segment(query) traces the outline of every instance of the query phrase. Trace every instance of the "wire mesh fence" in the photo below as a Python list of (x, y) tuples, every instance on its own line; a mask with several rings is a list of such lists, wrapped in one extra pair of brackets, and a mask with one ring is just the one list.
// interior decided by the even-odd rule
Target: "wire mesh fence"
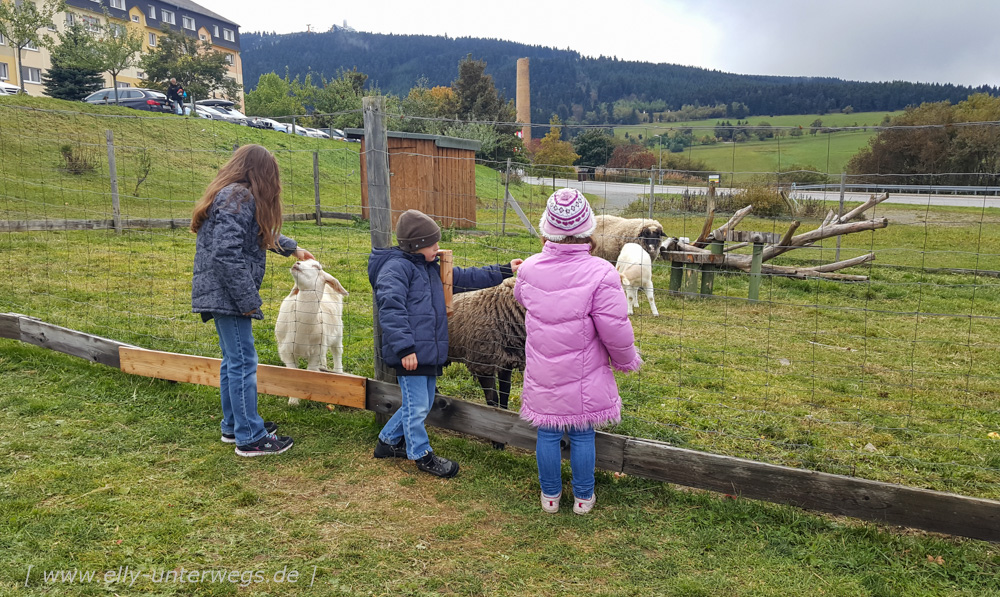
[[(710, 296), (690, 286), (673, 287), (671, 262), (661, 255), (651, 263), (658, 317), (640, 300), (631, 319), (645, 364), (640, 373), (618, 377), (624, 416), (615, 431), (704, 451), (987, 498), (1000, 498), (1000, 411), (997, 378), (1000, 319), (1000, 216), (989, 195), (922, 193), (896, 197), (870, 208), (858, 220), (887, 219), (887, 226), (819, 240), (769, 258), (761, 270), (758, 300), (749, 299), (753, 273), (724, 264), (716, 268)], [(372, 302), (366, 262), (372, 245), (364, 212), (361, 144), (303, 137), (184, 117), (130, 117), (36, 110), (0, 105), (0, 259), (9, 273), (0, 282), (0, 309), (152, 349), (218, 357), (215, 331), (189, 312), (194, 240), (185, 223), (196, 200), (237, 145), (260, 143), (273, 151), (281, 167), (285, 215), (302, 214), (302, 219), (285, 222), (283, 232), (310, 250), (349, 292), (344, 304), (344, 370), (372, 377)], [(599, 214), (656, 219), (667, 238), (693, 246), (704, 230), (710, 192), (704, 171), (629, 169), (566, 177), (546, 169), (460, 155), (442, 155), (390, 148), (391, 192), (394, 212), (414, 206), (450, 223), (441, 239), (459, 267), (501, 263), (539, 251), (540, 244), (506, 199), (510, 195), (534, 227), (554, 186), (579, 186)], [(793, 189), (781, 172), (739, 167), (743, 148), (733, 143), (730, 173), (723, 172), (715, 196), (715, 228), (749, 199), (754, 176), (772, 181), (770, 198), (787, 209), (764, 217), (756, 208), (736, 229), (780, 235), (799, 220), (798, 235), (819, 229), (829, 210), (840, 210), (838, 188)], [(279, 304), (292, 287), (291, 260), (270, 255), (262, 295), (266, 320), (254, 328), (261, 363), (280, 364), (273, 332)], [(461, 363), (448, 366), (438, 388), (442, 393), (482, 401), (482, 389)], [(435, 189), (432, 172), (449, 172), (454, 163), (474, 165), (474, 180)], [(840, 271), (845, 277), (790, 274), (870, 254), (875, 259)], [(114, 218), (108, 156), (115, 160), (122, 233), (101, 224)], [(723, 257), (733, 262), (750, 259), (754, 246), (727, 241)], [(484, 331), (509, 325), (485, 311), (479, 318)], [(982, 177), (951, 173), (949, 184), (976, 186)], [(517, 409), (522, 376), (514, 370), (510, 406)], [(869, 196), (846, 193), (847, 210)], [(485, 346), (472, 359), (488, 364), (493, 357)], [(344, 216), (314, 222), (316, 209)], [(475, 216), (456, 216), (446, 205), (462, 206)], [(417, 197), (415, 206), (397, 204), (395, 197)], [(836, 182), (840, 172), (816, 171)], [(156, 228), (148, 220), (173, 221)]]

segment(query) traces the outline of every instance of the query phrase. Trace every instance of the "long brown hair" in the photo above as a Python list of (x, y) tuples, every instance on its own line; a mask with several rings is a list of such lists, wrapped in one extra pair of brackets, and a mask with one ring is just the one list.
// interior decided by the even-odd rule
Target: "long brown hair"
[(256, 220), (260, 228), (259, 235), (260, 246), (265, 249), (278, 249), (277, 241), (282, 225), (282, 211), (280, 174), (277, 160), (267, 149), (259, 145), (251, 144), (238, 148), (228, 162), (220, 168), (218, 174), (195, 205), (191, 222), (191, 231), (197, 233), (201, 226), (208, 217), (208, 213), (217, 194), (228, 185), (238, 183), (249, 189), (255, 199), (256, 207)]

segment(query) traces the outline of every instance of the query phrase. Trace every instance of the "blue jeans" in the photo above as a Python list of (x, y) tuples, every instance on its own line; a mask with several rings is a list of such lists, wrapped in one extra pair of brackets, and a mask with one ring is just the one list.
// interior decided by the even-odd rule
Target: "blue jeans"
[(564, 435), (569, 435), (573, 495), (579, 499), (588, 499), (593, 495), (595, 484), (594, 470), (596, 461), (595, 430), (591, 428), (582, 430), (576, 429), (547, 428), (539, 427), (537, 431), (536, 456), (540, 484), (543, 493), (548, 496), (555, 496), (562, 493), (561, 463), (562, 459), (560, 443)]
[(257, 412), (257, 373), (258, 357), (255, 349), (250, 317), (215, 314), (213, 319), (218, 333), (220, 346), (223, 354), (220, 369), (220, 390), (223, 415), (221, 430), (223, 434), (235, 434), (236, 444), (240, 446), (251, 444), (262, 438), (266, 433), (263, 420)]
[(433, 405), (436, 389), (436, 376), (398, 376), (397, 381), (401, 389), (402, 405), (392, 416), (379, 433), (379, 439), (386, 444), (397, 445), (405, 436), (407, 457), (412, 460), (418, 459), (432, 451), (424, 423)]

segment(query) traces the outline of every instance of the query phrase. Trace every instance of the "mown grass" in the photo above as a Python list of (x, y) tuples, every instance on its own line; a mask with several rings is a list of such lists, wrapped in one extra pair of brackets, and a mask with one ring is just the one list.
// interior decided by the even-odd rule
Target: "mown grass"
[[(680, 489), (635, 478), (598, 474), (599, 507), (588, 517), (543, 514), (538, 507), (533, 457), (519, 450), (496, 451), (484, 442), (432, 430), (434, 447), (462, 462), (462, 473), (450, 482), (433, 478), (404, 463), (377, 462), (369, 456), (377, 431), (370, 414), (343, 409), (287, 408), (281, 399), (263, 397), (260, 410), (298, 440), (291, 452), (273, 459), (240, 459), (218, 440), (217, 392), (209, 388), (132, 377), (100, 365), (0, 339), (0, 414), (4, 426), (0, 441), (0, 586), (5, 594), (306, 595), (718, 595), (996, 595), (1000, 556), (992, 544), (896, 530), (805, 513), (796, 509)], [(103, 575), (127, 565), (148, 574), (131, 587), (123, 583), (45, 583), (42, 571), (74, 568)], [(268, 584), (152, 582), (169, 570), (259, 571)], [(275, 584), (273, 575), (283, 569), (301, 574), (297, 583)]]

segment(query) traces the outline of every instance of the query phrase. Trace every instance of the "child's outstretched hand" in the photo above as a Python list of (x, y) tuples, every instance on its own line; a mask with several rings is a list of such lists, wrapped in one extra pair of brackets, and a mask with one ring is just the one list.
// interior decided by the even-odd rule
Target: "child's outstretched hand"
[(525, 260), (521, 259), (515, 259), (510, 262), (512, 271), (515, 273), (517, 272), (520, 266), (523, 262)]
[(402, 358), (402, 365), (406, 370), (411, 371), (416, 369), (418, 365), (417, 357), (415, 353), (412, 353)]
[(302, 261), (312, 259), (315, 257), (307, 250), (303, 248), (299, 247), (295, 251), (294, 255), (297, 260)]

